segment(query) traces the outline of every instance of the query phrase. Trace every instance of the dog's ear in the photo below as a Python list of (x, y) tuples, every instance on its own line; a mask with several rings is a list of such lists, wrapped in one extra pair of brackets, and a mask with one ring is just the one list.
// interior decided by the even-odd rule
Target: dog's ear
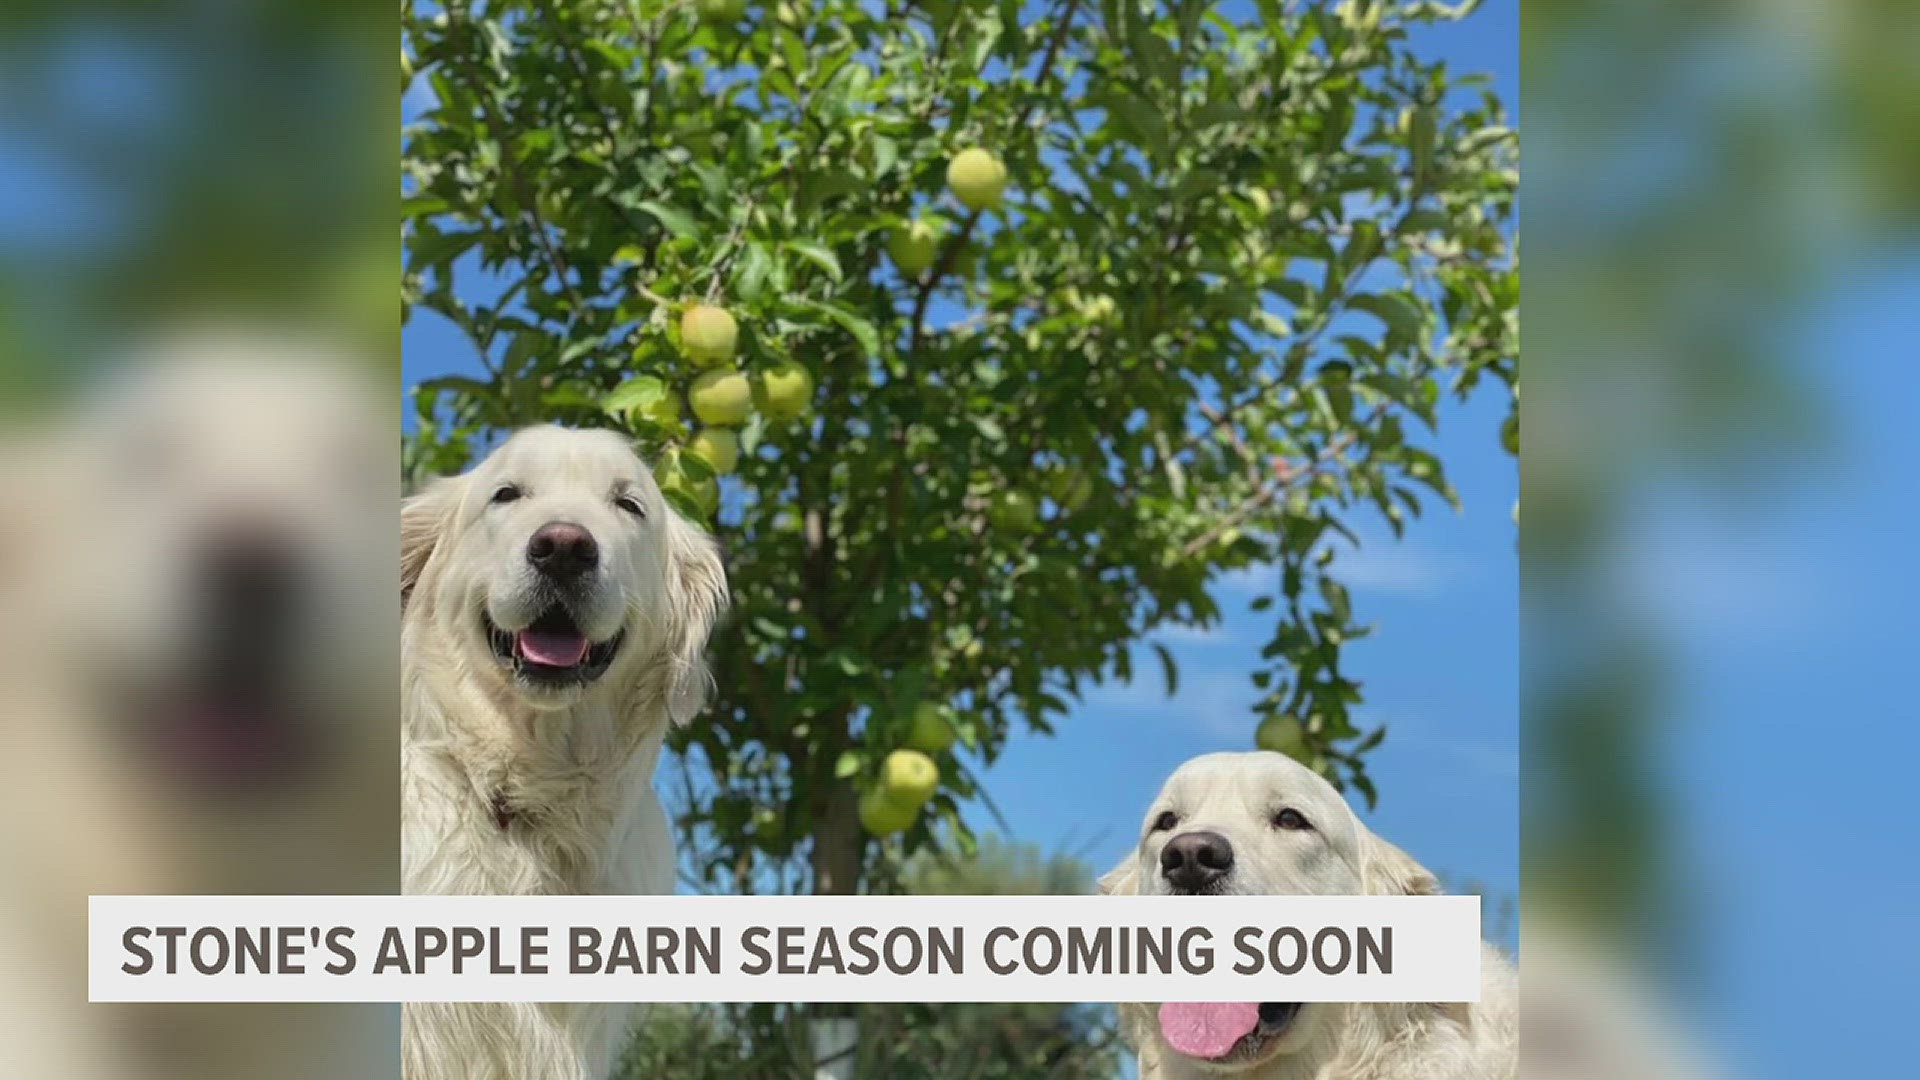
[(424, 490), (403, 499), (400, 517), (400, 594), (403, 611), (437, 545), (449, 527), (458, 507), (461, 484), (457, 477), (433, 480)]
[(1416, 896), (1439, 895), (1442, 891), (1437, 877), (1400, 848), (1368, 832), (1364, 832), (1362, 838), (1365, 851), (1365, 868), (1366, 892), (1370, 895), (1401, 895)]
[(1137, 855), (1129, 854), (1116, 866), (1098, 879), (1097, 885), (1100, 895), (1119, 896), (1138, 895), (1139, 876)]
[(668, 712), (674, 724), (689, 722), (705, 705), (712, 682), (705, 656), (708, 639), (728, 605), (729, 595), (724, 566), (716, 540), (669, 508), (667, 512), (667, 539), (669, 555), (667, 657), (672, 673), (668, 689)]

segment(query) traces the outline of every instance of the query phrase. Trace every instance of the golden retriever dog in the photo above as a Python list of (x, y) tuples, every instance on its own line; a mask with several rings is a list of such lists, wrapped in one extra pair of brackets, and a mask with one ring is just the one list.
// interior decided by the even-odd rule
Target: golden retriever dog
[[(1212, 754), (1189, 761), (1172, 775), (1146, 814), (1136, 853), (1100, 880), (1101, 892), (1112, 895), (1427, 895), (1439, 892), (1436, 878), (1399, 849), (1369, 832), (1331, 784), (1285, 755), (1268, 752)], [(1483, 947), (1481, 1002), (1474, 1004), (1249, 1003), (1122, 1005), (1123, 1028), (1139, 1053), (1142, 1080), (1192, 1080), (1229, 1076), (1242, 1080), (1512, 1080), (1518, 1067), (1517, 978), (1512, 967), (1490, 947)]]
[(389, 369), (340, 342), (276, 326), (205, 323), (139, 339), (102, 361), (96, 379), (8, 435), (0, 457), (7, 512), (0, 516), (0, 806), (0, 1036), (11, 1075), (91, 1080), (202, 1080), (397, 1076), (401, 1010), (392, 1005), (87, 1005), (85, 902), (89, 894), (389, 893), (399, 888), (398, 627), (391, 604), (398, 550), (388, 516), (399, 489)]
[[(540, 427), (518, 432), (469, 473), (434, 484), (402, 504), (402, 682), (403, 888), (413, 894), (664, 894), (673, 891), (674, 863), (670, 825), (651, 785), (668, 726), (687, 721), (703, 707), (709, 686), (704, 647), (728, 600), (724, 570), (714, 541), (672, 509), (626, 440), (613, 432)], [(426, 1004), (406, 1008), (402, 1055), (408, 1080), (606, 1080), (638, 1017), (634, 1005)]]

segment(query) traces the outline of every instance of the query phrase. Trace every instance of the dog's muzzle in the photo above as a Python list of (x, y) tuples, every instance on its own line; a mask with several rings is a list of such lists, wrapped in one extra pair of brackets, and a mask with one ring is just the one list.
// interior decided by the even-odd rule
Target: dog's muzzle
[(513, 631), (500, 628), (482, 611), (483, 629), (494, 655), (522, 682), (538, 688), (561, 688), (591, 684), (607, 671), (625, 638), (624, 629), (604, 642), (593, 643), (563, 603), (553, 603), (525, 627)]

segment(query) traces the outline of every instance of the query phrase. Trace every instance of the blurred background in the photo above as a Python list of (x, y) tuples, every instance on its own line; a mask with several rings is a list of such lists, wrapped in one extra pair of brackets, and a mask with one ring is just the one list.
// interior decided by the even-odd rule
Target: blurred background
[(123, 1080), (397, 1075), (397, 1007), (86, 1006), (85, 897), (105, 893), (389, 892), (397, 889), (397, 432), (392, 43), (391, 9), (349, 3), (10, 3), (0, 15), (0, 536), (0, 1058), (8, 1075)]
[(1904, 1072), (1901, 1019), (1917, 992), (1903, 923), (1920, 881), (1902, 850), (1914, 811), (1912, 709), (1899, 690), (1910, 654), (1913, 565), (1915, 361), (1920, 359), (1920, 175), (1914, 150), (1920, 8), (1898, 3), (1680, 5), (1630, 2), (1528, 4), (1522, 13), (1527, 327), (1531, 375), (1523, 469), (1523, 911), (1529, 1075), (1564, 1075), (1577, 1058), (1608, 1061), (1617, 1075), (1656, 1075), (1647, 1064), (1598, 1040), (1579, 1022), (1641, 1014), (1723, 1075), (1772, 1078)]

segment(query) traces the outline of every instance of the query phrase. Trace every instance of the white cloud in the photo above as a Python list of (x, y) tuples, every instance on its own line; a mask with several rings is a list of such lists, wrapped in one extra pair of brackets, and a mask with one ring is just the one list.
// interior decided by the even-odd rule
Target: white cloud
[(1818, 562), (1806, 556), (1806, 547), (1819, 543), (1796, 535), (1788, 524), (1709, 511), (1667, 508), (1635, 521), (1624, 542), (1615, 548), (1608, 569), (1617, 585), (1615, 595), (1630, 605), (1629, 610), (1692, 640), (1736, 640), (1745, 643), (1778, 639), (1799, 631), (1811, 619), (1821, 617), (1827, 583), (1804, 568)]
[(1520, 753), (1517, 747), (1508, 748), (1473, 746), (1452, 747), (1452, 753), (1461, 759), (1464, 764), (1490, 777), (1518, 781), (1520, 773)]
[(1376, 540), (1358, 547), (1340, 546), (1331, 569), (1336, 579), (1359, 591), (1425, 594), (1436, 592), (1446, 584), (1447, 569), (1440, 559), (1422, 545), (1409, 541), (1384, 541)]
[(1107, 711), (1160, 718), (1169, 725), (1193, 730), (1210, 739), (1235, 743), (1250, 742), (1256, 721), (1252, 709), (1254, 691), (1244, 673), (1192, 664), (1181, 664), (1178, 692), (1169, 697), (1158, 662), (1151, 659), (1136, 663), (1132, 683), (1110, 682), (1087, 690), (1081, 707), (1090, 712)]
[[(1517, 745), (1505, 746), (1458, 741), (1445, 735), (1423, 717), (1402, 717), (1385, 722), (1389, 731), (1382, 750), (1409, 753), (1416, 757), (1433, 760), (1436, 766), (1476, 780), (1518, 781), (1520, 772), (1520, 752)], [(1368, 716), (1355, 717), (1355, 724), (1366, 731), (1378, 726), (1381, 720)]]
[(1278, 584), (1279, 569), (1274, 564), (1260, 564), (1227, 572), (1215, 579), (1218, 587), (1226, 592), (1251, 596), (1271, 590)]

